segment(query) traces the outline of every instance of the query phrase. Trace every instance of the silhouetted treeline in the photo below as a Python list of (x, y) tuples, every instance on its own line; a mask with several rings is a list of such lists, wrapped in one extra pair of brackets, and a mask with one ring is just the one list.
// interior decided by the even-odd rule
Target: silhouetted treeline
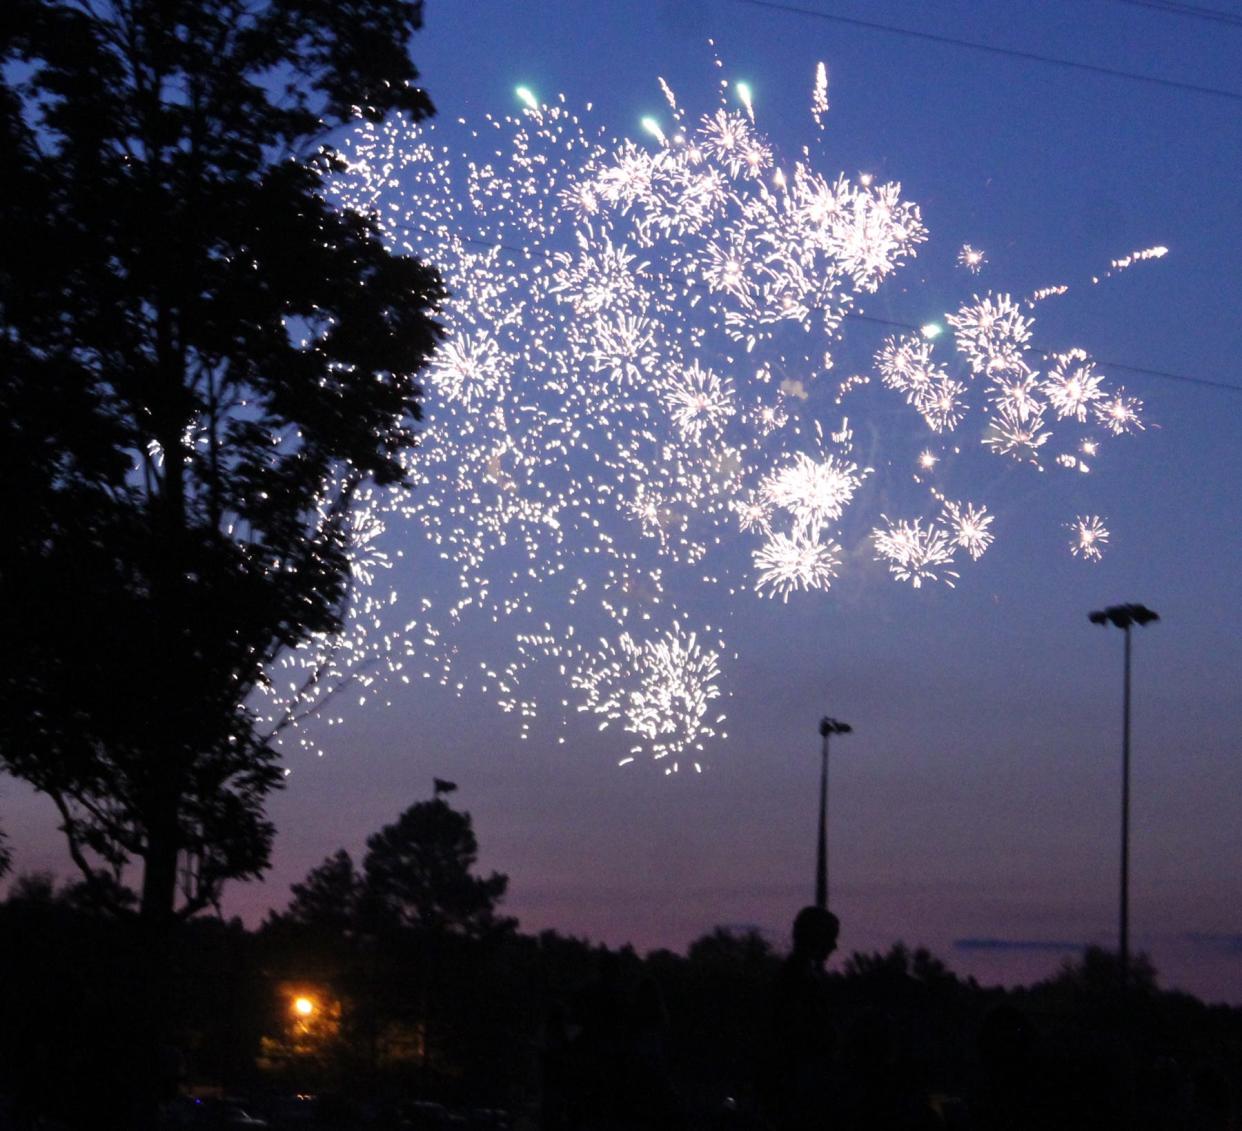
[[(510, 924), (482, 934), (429, 929), (398, 921), (338, 923), (334, 930), (279, 914), (257, 931), (214, 918), (190, 921), (175, 950), (175, 991), (166, 1004), (177, 1046), (168, 1050), (166, 1088), (251, 1096), (259, 1111), (280, 1112), (279, 1097), (300, 1093), (338, 1097), (335, 1125), (411, 1126), (407, 1101), (418, 1099), (528, 1113), (529, 1125), (553, 1128), (770, 1126), (764, 1106), (765, 1073), (771, 1073), (773, 995), (783, 956), (761, 935), (717, 929), (692, 943), (686, 954), (613, 950), (551, 932), (523, 935)], [(1123, 1013), (1114, 956), (1092, 949), (1046, 981), (1016, 992), (991, 989), (959, 977), (929, 953), (896, 945), (886, 953), (836, 959), (825, 983), (832, 1037), (833, 1127), (1235, 1128), (1242, 1063), (1242, 1011), (1159, 989), (1149, 965), (1139, 964), (1130, 1001)], [(0, 1126), (50, 1118), (69, 1127), (125, 1126), (127, 1096), (136, 1089), (126, 1051), (139, 1041), (126, 1006), (141, 975), (128, 923), (101, 916), (77, 891), (28, 877), (15, 881), (0, 908)], [(598, 1109), (623, 1113), (608, 1124), (591, 1120)]]

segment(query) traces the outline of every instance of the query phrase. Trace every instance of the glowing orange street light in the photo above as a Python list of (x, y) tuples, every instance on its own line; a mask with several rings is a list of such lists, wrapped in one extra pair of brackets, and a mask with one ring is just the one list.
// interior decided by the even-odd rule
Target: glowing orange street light
[(312, 999), (304, 996), (297, 996), (293, 1002), (293, 1011), (301, 1017), (308, 1018), (315, 1012), (315, 1005)]

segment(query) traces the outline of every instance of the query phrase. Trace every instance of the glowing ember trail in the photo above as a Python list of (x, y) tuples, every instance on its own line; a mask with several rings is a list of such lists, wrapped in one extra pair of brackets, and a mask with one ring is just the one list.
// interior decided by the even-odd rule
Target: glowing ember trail
[[(751, 591), (789, 603), (819, 599), (847, 569), (912, 585), (952, 584), (994, 544), (992, 500), (973, 499), (958, 467), (993, 454), (1024, 479), (1043, 469), (1087, 471), (1104, 441), (1143, 428), (1140, 400), (1108, 386), (1102, 367), (1076, 345), (1045, 357), (1033, 348), (1034, 304), (1068, 289), (1053, 286), (1020, 303), (996, 291), (921, 308), (937, 320), (881, 340), (854, 314), (911, 260), (929, 237), (919, 208), (893, 183), (835, 173), (823, 158), (829, 80), (822, 64), (811, 81), (812, 142), (791, 158), (761, 130), (762, 104), (745, 84), (720, 84), (718, 103), (693, 112), (661, 81), (665, 110), (644, 118), (633, 139), (614, 140), (559, 98), (547, 103), (523, 86), (517, 113), (448, 127), (360, 122), (328, 187), (343, 205), (374, 216), (393, 246), (440, 266), (451, 298), (442, 316), (448, 336), (426, 374), (425, 424), (408, 468), (414, 491), (375, 491), (357, 500), (360, 591), (341, 639), (319, 641), (273, 679), (272, 696), (305, 716), (354, 682), (366, 696), (421, 678), (492, 699), (527, 737), (554, 685), (553, 723), (582, 714), (626, 736), (625, 763), (651, 757), (668, 771), (700, 763), (722, 723), (730, 645), (694, 609), (728, 610)], [(1110, 535), (1096, 517), (1076, 519), (1072, 553), (1095, 561)], [(964, 244), (956, 259), (973, 279), (988, 257)], [(1165, 253), (1157, 247), (1112, 262), (1111, 274)], [(839, 378), (833, 372), (849, 331), (861, 339)], [(869, 436), (866, 458), (854, 446), (859, 423)], [(417, 554), (411, 531), (430, 544), (431, 555)], [(413, 609), (406, 589), (429, 594)]]

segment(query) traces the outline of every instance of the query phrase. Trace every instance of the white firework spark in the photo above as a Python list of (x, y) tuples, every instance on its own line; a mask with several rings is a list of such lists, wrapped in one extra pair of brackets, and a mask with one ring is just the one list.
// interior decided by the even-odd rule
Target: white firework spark
[(1067, 524), (1072, 534), (1070, 545), (1071, 553), (1088, 561), (1098, 561), (1102, 558), (1104, 549), (1109, 543), (1110, 533), (1099, 516), (1078, 516), (1073, 523)]
[(1101, 387), (1103, 377), (1096, 372), (1094, 364), (1085, 351), (1076, 348), (1053, 356), (1053, 366), (1047, 375), (1043, 387), (1049, 403), (1060, 419), (1072, 418), (1080, 422), (1087, 422), (1093, 406), (1105, 397)]
[(471, 335), (466, 333), (446, 343), (436, 352), (428, 368), (428, 377), (434, 388), (449, 402), (460, 402), (468, 408), (485, 399), (496, 399), (501, 395), (509, 375), (507, 355), (485, 330)]
[(989, 392), (990, 397), (1005, 417), (1024, 422), (1042, 418), (1047, 406), (1041, 396), (1042, 388), (1039, 375), (1022, 367), (1013, 371), (1000, 374), (993, 378)]
[(1032, 293), (1026, 300), (1027, 305), (1032, 308), (1040, 302), (1044, 301), (1049, 298), (1063, 295), (1068, 292), (1069, 286), (1062, 284), (1058, 284), (1038, 289)]
[(628, 633), (621, 634), (615, 644), (605, 640), (571, 678), (571, 685), (585, 693), (579, 710), (598, 716), (601, 731), (616, 723), (641, 743), (631, 754), (646, 750), (656, 759), (671, 758), (668, 772), (677, 772), (677, 759), (689, 752), (702, 752), (705, 742), (716, 735), (715, 726), (720, 720), (709, 719), (709, 707), (719, 696), (719, 652), (702, 646), (693, 632), (686, 634), (676, 621), (671, 629), (657, 637), (638, 641)]
[(966, 385), (943, 374), (939, 377), (915, 400), (915, 406), (933, 432), (953, 432), (964, 419), (967, 410)]
[(692, 443), (700, 443), (705, 433), (719, 430), (736, 412), (732, 383), (722, 379), (709, 369), (703, 369), (696, 359), (675, 383), (669, 384), (664, 393), (664, 401), (674, 424), (685, 438)]
[(1110, 266), (1114, 272), (1119, 272), (1128, 268), (1135, 263), (1162, 258), (1168, 254), (1168, 247), (1158, 245), (1144, 249), (1135, 251), (1125, 256), (1112, 260)]
[(838, 259), (859, 290), (873, 293), (894, 268), (926, 235), (917, 206), (899, 199), (900, 184), (866, 185), (856, 191), (838, 182), (838, 209), (824, 247)]
[(955, 331), (956, 345), (975, 374), (995, 374), (1024, 369), (1023, 355), (1031, 336), (1032, 319), (1022, 314), (1020, 307), (1006, 294), (994, 296), (990, 294), (982, 299), (975, 295), (973, 304), (964, 304), (957, 313), (946, 316), (946, 320)]
[(1030, 412), (1024, 415), (1003, 404), (989, 420), (982, 443), (996, 453), (1040, 466), (1039, 453), (1052, 433), (1045, 429), (1042, 412)]
[(966, 386), (950, 377), (947, 371), (932, 360), (933, 341), (925, 335), (906, 335), (887, 338), (874, 360), (884, 385), (902, 393), (908, 403), (919, 412), (934, 432), (952, 432), (964, 417)]
[(993, 516), (987, 513), (986, 508), (969, 502), (961, 503), (947, 500), (943, 503), (945, 520), (951, 530), (953, 542), (968, 553), (972, 559), (978, 560), (993, 542), (994, 536), (989, 529), (993, 521)]
[(893, 521), (881, 515), (886, 525), (882, 528), (877, 527), (872, 534), (878, 560), (885, 561), (891, 574), (899, 580), (909, 582), (915, 588), (920, 588), (924, 582), (942, 582), (952, 589), (960, 575), (954, 570), (954, 540), (948, 532), (934, 525), (923, 527), (921, 519)]
[(741, 176), (756, 177), (772, 164), (772, 150), (756, 132), (747, 117), (721, 109), (711, 116), (704, 117), (701, 130), (703, 151), (710, 157), (717, 158), (734, 178)]
[(820, 541), (819, 537), (802, 534), (787, 535), (778, 532), (770, 535), (767, 540), (753, 555), (756, 572), (755, 592), (787, 601), (790, 594), (798, 590), (827, 589), (836, 575), (840, 560), (840, 547), (834, 543)]
[(563, 294), (579, 317), (591, 317), (607, 310), (626, 310), (641, 297), (643, 290), (639, 275), (646, 265), (636, 262), (636, 256), (623, 247), (615, 247), (605, 236), (593, 244), (579, 232), (581, 251), (577, 256), (562, 255), (558, 257), (562, 265), (550, 289), (554, 293)]
[(646, 200), (652, 190), (656, 175), (658, 160), (629, 141), (623, 143), (614, 160), (599, 175), (595, 183), (595, 190), (604, 201), (618, 207), (623, 213)]
[(766, 437), (783, 428), (790, 422), (789, 412), (781, 402), (769, 402), (760, 398), (745, 410), (745, 419), (760, 437)]
[(1101, 399), (1094, 406), (1097, 419), (1109, 432), (1118, 435), (1144, 430), (1145, 426), (1142, 419), (1143, 402), (1139, 398), (1126, 395), (1124, 388), (1118, 388), (1112, 397)]
[(594, 323), (594, 335), (590, 348), (584, 352), (584, 357), (596, 372), (606, 372), (612, 381), (619, 384), (639, 384), (656, 370), (659, 359), (655, 336), (656, 328), (652, 322), (638, 315), (623, 314), (615, 319), (602, 319)]
[[(664, 114), (645, 123), (640, 140), (614, 139), (558, 98), (542, 101), (523, 89), (520, 110), (474, 127), (360, 122), (326, 188), (338, 202), (374, 218), (392, 246), (440, 267), (450, 297), (440, 316), (447, 335), (428, 368), (420, 445), (407, 458), (413, 491), (375, 489), (358, 494), (355, 574), (362, 587), (339, 638), (316, 641), (272, 680), (273, 696), (313, 707), (354, 681), (371, 697), (388, 681), (431, 680), (462, 695), (481, 688), (527, 737), (552, 697), (561, 725), (572, 708), (629, 736), (628, 759), (644, 754), (669, 768), (699, 755), (720, 727), (714, 704), (726, 694), (720, 629), (689, 631), (683, 596), (710, 587), (724, 609), (737, 594), (822, 596), (868, 540), (894, 577), (915, 586), (958, 579), (954, 557), (977, 559), (993, 543), (992, 516), (982, 502), (946, 502), (931, 485), (948, 479), (967, 445), (1032, 463), (1085, 468), (1103, 438), (1142, 428), (1140, 401), (1105, 383), (1080, 349), (1051, 354), (1044, 378), (1027, 366), (1033, 319), (1004, 293), (975, 297), (947, 316), (957, 353), (932, 341), (939, 324), (882, 341), (869, 373), (833, 376), (851, 316), (913, 260), (929, 237), (920, 212), (895, 183), (835, 172), (812, 147), (782, 145), (779, 168), (748, 91), (734, 87), (743, 107), (691, 113), (663, 82)], [(933, 493), (928, 516), (892, 522), (852, 516), (868, 502), (861, 484), (872, 474), (907, 483), (921, 451), (927, 456), (916, 480)], [(401, 594), (411, 529), (425, 537), (432, 568), (418, 558), (419, 585), (439, 585), (420, 600)], [(815, 72), (810, 110), (821, 129), (828, 106), (827, 67)], [(967, 244), (958, 260), (972, 272), (986, 259)], [(850, 395), (850, 422), (828, 403)], [(855, 433), (879, 470), (863, 466)]]
[(821, 61), (817, 64), (811, 104), (812, 117), (817, 127), (822, 131), (824, 127), (824, 118), (829, 109), (828, 90), (828, 77), (826, 64)]
[(795, 455), (792, 463), (772, 473), (763, 483), (762, 492), (768, 503), (790, 512), (797, 530), (813, 538), (826, 523), (839, 519), (850, 502), (861, 481), (862, 475), (855, 464), (843, 461), (832, 455), (820, 460), (801, 452)]
[(742, 301), (748, 300), (756, 288), (747, 278), (747, 269), (754, 266), (749, 263), (744, 248), (736, 247), (722, 247), (713, 243), (706, 248), (706, 260), (703, 270), (703, 278), (711, 290), (729, 294)]
[(957, 255), (957, 263), (966, 269), (972, 274), (978, 274), (987, 262), (986, 254), (982, 251), (973, 247), (968, 243), (962, 246)]
[(938, 384), (948, 379), (948, 373), (932, 361), (933, 343), (923, 336), (905, 335), (886, 339), (875, 359), (877, 369), (885, 386), (903, 393), (909, 404), (917, 405)]
[(739, 529), (745, 532), (767, 535), (771, 533), (772, 507), (760, 498), (734, 500), (732, 504), (738, 518)]

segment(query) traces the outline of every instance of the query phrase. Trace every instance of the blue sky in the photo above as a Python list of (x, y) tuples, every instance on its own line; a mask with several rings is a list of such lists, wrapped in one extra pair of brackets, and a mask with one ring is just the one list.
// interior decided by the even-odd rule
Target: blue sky
[[(1123, 600), (1150, 603), (1164, 618), (1136, 638), (1132, 937), (1173, 985), (1240, 1004), (1242, 728), (1242, 638), (1236, 623), (1242, 541), (1242, 394), (1118, 371), (1109, 374), (1147, 402), (1148, 431), (1116, 442), (1081, 485), (1009, 474), (996, 460), (978, 465), (998, 497), (996, 546), (951, 589), (898, 587), (874, 569), (828, 593), (737, 606), (728, 623), (740, 655), (729, 676), (729, 733), (702, 776), (618, 771), (614, 738), (574, 723), (563, 746), (539, 736), (520, 743), (513, 723), (486, 702), (420, 684), (385, 709), (354, 711), (326, 737), (324, 758), (293, 760), (289, 787), (271, 806), (281, 836), (268, 882), (232, 889), (225, 906), (253, 920), (312, 865), (341, 845), (359, 854), (365, 837), (448, 776), (475, 819), (485, 864), (510, 873), (510, 909), (529, 930), (548, 926), (617, 943), (680, 948), (718, 923), (755, 924), (779, 938), (812, 889), (818, 716), (833, 713), (856, 727), (833, 748), (831, 888), (847, 951), (921, 942), (982, 981), (1021, 981), (1053, 971), (1064, 954), (1043, 946), (954, 947), (954, 940), (983, 938), (1022, 944), (1115, 939), (1122, 636), (1088, 625), (1086, 611)], [(932, 234), (899, 284), (867, 299), (865, 313), (916, 324), (952, 309), (975, 287), (1022, 292), (1063, 281), (1075, 289), (1040, 314), (1038, 341), (1083, 345), (1100, 359), (1240, 385), (1242, 102), (974, 51), (729, 0), (635, 0), (631, 2), (431, 0), (413, 52), (444, 123), (515, 111), (515, 84), (585, 105), (612, 136), (640, 138), (639, 118), (661, 109), (658, 75), (695, 109), (710, 110), (717, 73), (752, 84), (759, 126), (790, 153), (812, 134), (807, 108), (816, 62), (828, 64), (831, 102), (821, 169), (899, 180)], [(1235, 89), (1242, 29), (1109, 0), (1050, 0), (1046, 4), (804, 0), (824, 12), (1206, 86)], [(23, 869), (64, 866), (50, 809), (7, 782), (0, 802)], [(1060, 524), (1080, 512), (1106, 514), (1114, 541), (1098, 565), (1069, 556)], [(1170, 253), (1095, 287), (1081, 284), (1119, 255), (1159, 243)], [(963, 280), (952, 259), (965, 241), (986, 250), (990, 264), (977, 281)], [(410, 542), (407, 586), (436, 569)], [(862, 359), (884, 335), (860, 326), (849, 334)], [(716, 73), (709, 37), (725, 65)]]

